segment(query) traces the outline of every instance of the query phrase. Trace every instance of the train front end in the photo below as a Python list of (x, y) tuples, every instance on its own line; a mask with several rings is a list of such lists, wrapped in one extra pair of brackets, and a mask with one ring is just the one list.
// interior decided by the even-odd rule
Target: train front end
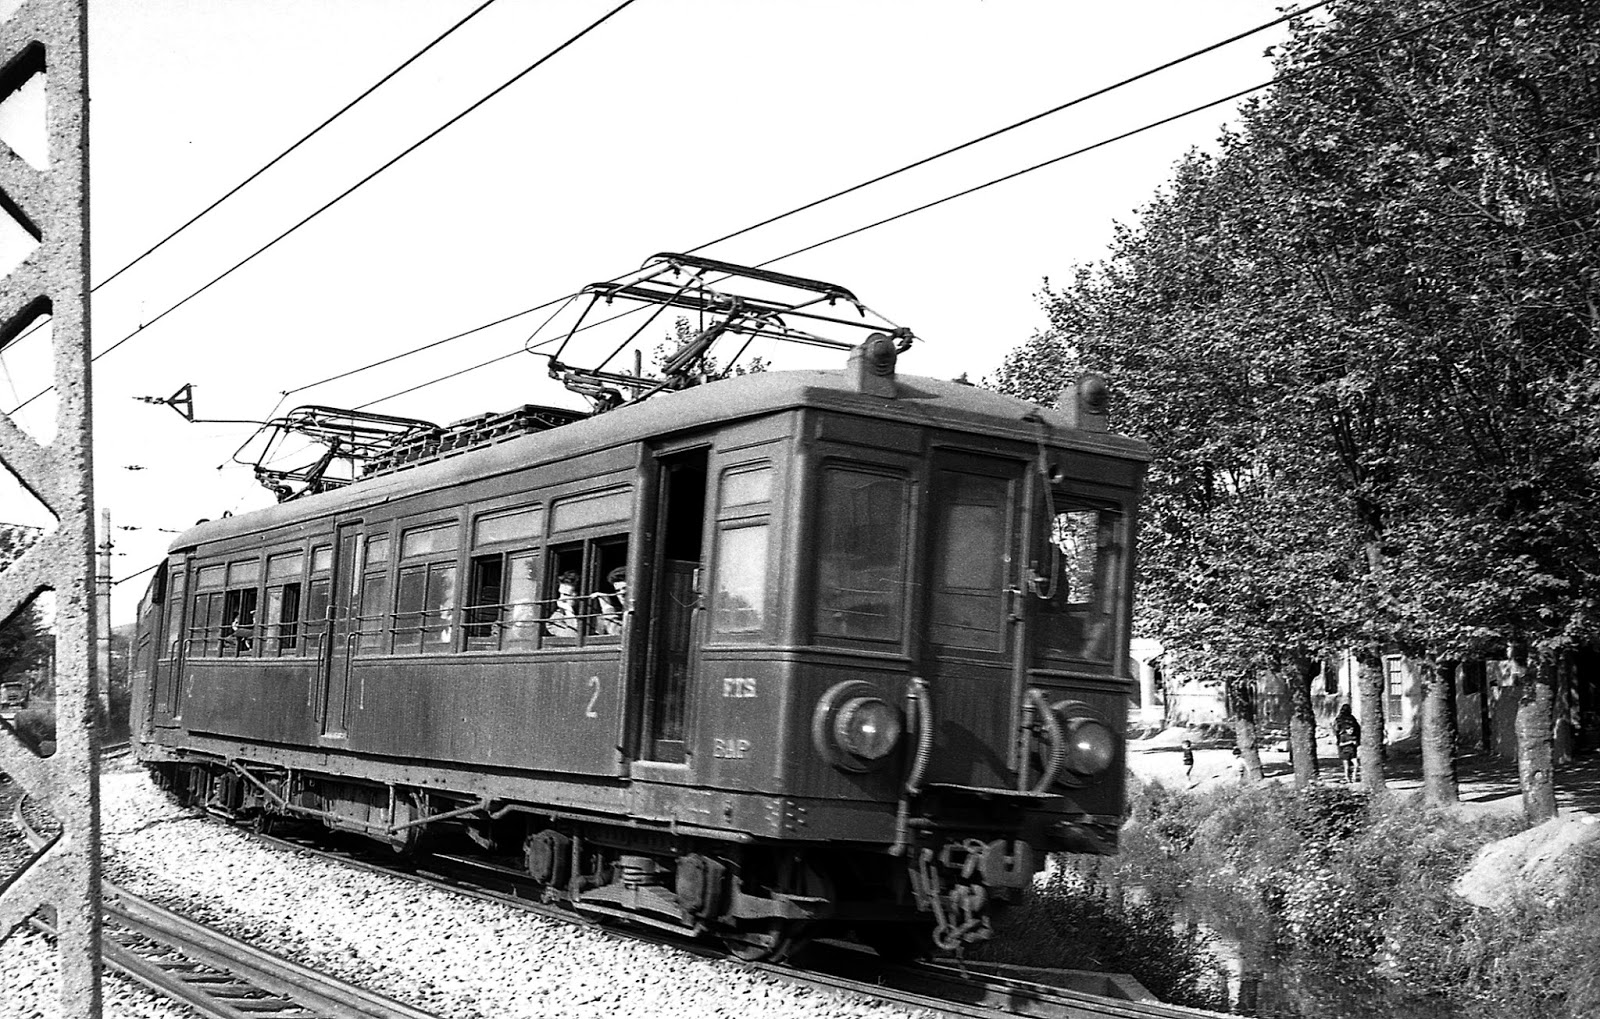
[(881, 867), (855, 879), (878, 894), (876, 920), (855, 925), (875, 943), (891, 944), (912, 929), (930, 931), (934, 947), (951, 952), (989, 935), (994, 907), (1017, 897), (1052, 852), (1114, 854), (1124, 809), (1125, 723), (1134, 685), (1128, 655), (1137, 506), (1149, 452), (1144, 444), (1107, 431), (1105, 384), (1085, 375), (1051, 411), (972, 387), (895, 377), (891, 366), (846, 381), (854, 393), (810, 414), (805, 427), (796, 567), (799, 652), (792, 716), (789, 790), (796, 794), (786, 829), (792, 838), (881, 839)]

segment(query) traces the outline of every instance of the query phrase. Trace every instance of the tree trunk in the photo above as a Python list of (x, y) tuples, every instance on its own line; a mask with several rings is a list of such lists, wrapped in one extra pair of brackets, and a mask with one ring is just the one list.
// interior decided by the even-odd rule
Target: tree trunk
[(1459, 788), (1455, 765), (1456, 729), (1453, 709), (1456, 663), (1452, 661), (1438, 661), (1430, 654), (1417, 659), (1422, 682), (1421, 741), (1423, 782), (1425, 801), (1431, 804), (1455, 803), (1459, 801)]
[(1318, 781), (1318, 764), (1316, 752), (1315, 721), (1311, 685), (1322, 664), (1308, 657), (1294, 657), (1291, 662), (1291, 672), (1286, 676), (1290, 703), (1289, 735), (1294, 771), (1294, 782), (1298, 788)]
[(1518, 765), (1525, 817), (1532, 826), (1556, 816), (1557, 812), (1553, 776), (1552, 708), (1554, 697), (1554, 672), (1558, 665), (1557, 657), (1549, 654), (1539, 655), (1530, 663), (1523, 649), (1514, 647), (1507, 651), (1518, 694), (1518, 708), (1515, 721)]
[(1363, 650), (1357, 657), (1358, 718), (1361, 728), (1361, 739), (1358, 756), (1362, 787), (1369, 793), (1386, 790), (1383, 749), (1384, 737), (1383, 699), (1385, 694), (1385, 679), (1380, 658)]
[(1230, 682), (1230, 700), (1233, 706), (1237, 749), (1241, 765), (1241, 778), (1243, 782), (1258, 783), (1264, 779), (1257, 738), (1256, 700), (1253, 683), (1248, 680)]

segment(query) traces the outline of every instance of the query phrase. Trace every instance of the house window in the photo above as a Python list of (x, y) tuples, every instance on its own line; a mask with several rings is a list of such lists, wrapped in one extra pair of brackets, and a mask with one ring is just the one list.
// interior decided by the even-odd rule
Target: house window
[(1384, 658), (1386, 699), (1385, 708), (1386, 721), (1392, 723), (1401, 721), (1407, 679), (1403, 658), (1396, 656)]

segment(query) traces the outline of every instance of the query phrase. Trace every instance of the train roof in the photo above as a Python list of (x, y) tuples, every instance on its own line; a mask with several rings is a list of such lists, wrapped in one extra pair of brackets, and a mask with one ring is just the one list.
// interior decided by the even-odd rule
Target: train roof
[(965, 383), (896, 374), (894, 399), (858, 392), (843, 370), (799, 370), (752, 373), (664, 394), (556, 428), (535, 432), (360, 480), (336, 490), (229, 517), (197, 524), (173, 540), (170, 551), (386, 502), (421, 491), (436, 490), (602, 449), (802, 407), (821, 408), (909, 424), (946, 428), (1031, 443), (1039, 438), (1038, 418), (1049, 426), (1048, 443), (1142, 461), (1150, 459), (1149, 445), (1137, 439), (1074, 428), (1067, 414)]

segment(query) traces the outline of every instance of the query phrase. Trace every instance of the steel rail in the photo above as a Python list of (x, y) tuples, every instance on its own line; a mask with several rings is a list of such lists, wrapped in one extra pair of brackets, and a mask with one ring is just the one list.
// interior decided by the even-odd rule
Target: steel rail
[[(1222, 1013), (1167, 1004), (1110, 997), (1001, 974), (968, 971), (943, 963), (888, 965), (867, 948), (830, 940), (818, 942), (832, 958), (829, 969), (802, 969), (783, 964), (737, 960), (722, 951), (669, 932), (644, 926), (622, 928), (573, 911), (533, 901), (535, 885), (518, 871), (489, 862), (451, 855), (422, 856), (407, 869), (286, 836), (251, 832), (258, 840), (344, 865), (519, 909), (545, 918), (587, 928), (632, 941), (651, 944), (718, 961), (737, 962), (789, 983), (854, 994), (877, 1001), (968, 1019), (1014, 1019), (1017, 1015), (1050, 1019), (1217, 1019)], [(469, 879), (460, 873), (469, 870), (477, 876)], [(1107, 974), (1108, 987), (1115, 975)]]
[[(255, 947), (103, 881), (103, 959), (110, 968), (153, 991), (214, 1019), (259, 1019), (263, 1016), (308, 1019), (438, 1019), (432, 1014)], [(27, 841), (37, 852), (50, 838), (34, 828), (22, 809), (26, 797), (19, 797), (14, 808), (15, 822)], [(50, 922), (36, 916), (30, 921), (36, 930), (53, 937), (56, 931)]]

